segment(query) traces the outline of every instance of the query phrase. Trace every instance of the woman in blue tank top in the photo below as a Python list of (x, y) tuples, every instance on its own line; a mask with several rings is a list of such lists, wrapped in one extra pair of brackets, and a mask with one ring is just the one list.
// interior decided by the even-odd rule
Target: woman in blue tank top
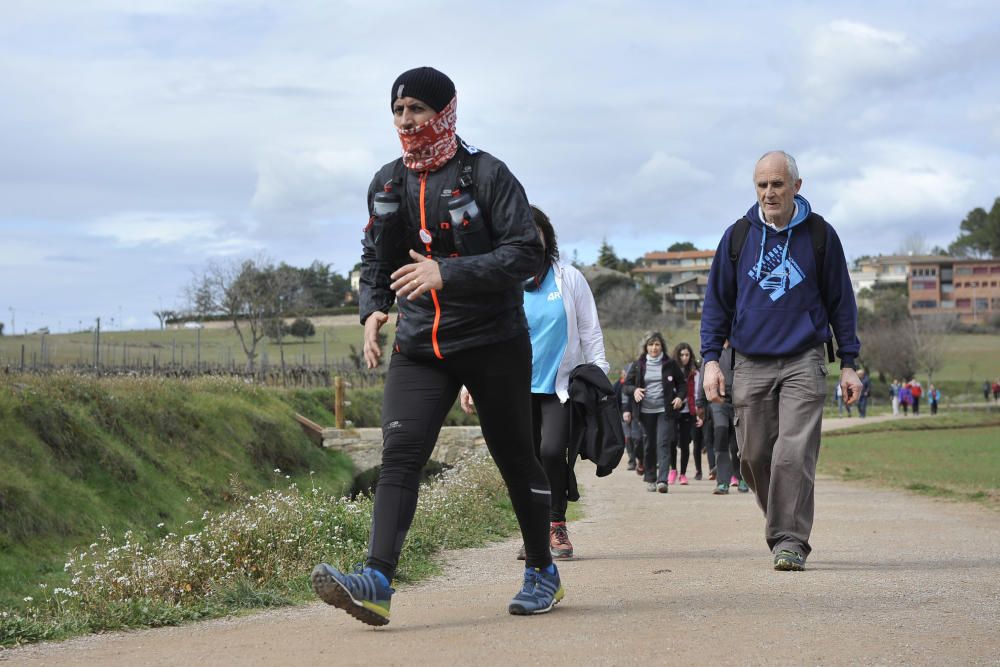
[[(583, 275), (573, 266), (560, 260), (555, 231), (547, 215), (532, 205), (532, 214), (545, 248), (544, 263), (539, 272), (525, 283), (524, 307), (529, 329), (532, 351), (531, 403), (535, 450), (546, 472), (552, 493), (550, 517), (550, 549), (554, 558), (572, 558), (574, 553), (566, 525), (566, 512), (568, 501), (568, 455), (570, 435), (570, 409), (567, 402), (570, 372), (578, 365), (591, 362), (607, 373), (610, 367), (606, 360), (602, 332), (593, 295)], [(469, 413), (472, 409), (472, 400), (467, 391), (462, 390), (462, 407)]]

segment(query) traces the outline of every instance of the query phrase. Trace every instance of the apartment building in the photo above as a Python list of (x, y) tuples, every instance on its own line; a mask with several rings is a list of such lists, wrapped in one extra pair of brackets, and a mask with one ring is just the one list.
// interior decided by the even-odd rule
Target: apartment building
[(656, 285), (664, 285), (678, 283), (683, 280), (701, 275), (707, 277), (715, 252), (714, 250), (696, 250), (694, 251), (656, 251), (646, 253), (643, 257), (643, 266), (634, 269), (633, 274), (638, 278), (649, 284)]
[(910, 262), (915, 258), (911, 255), (881, 255), (874, 257), (867, 257), (856, 261), (849, 272), (853, 287), (856, 294), (861, 290), (866, 288), (871, 289), (877, 285), (894, 284), (906, 284), (908, 280)]
[(658, 251), (646, 253), (643, 258), (643, 266), (632, 269), (634, 277), (648, 284), (654, 285), (663, 300), (662, 307), (665, 312), (678, 311), (688, 314), (701, 312), (703, 306), (705, 287), (710, 268), (715, 254), (715, 250), (697, 250), (693, 251)]
[(959, 259), (947, 257), (912, 258), (908, 277), (910, 313), (914, 316), (952, 315), (964, 323), (982, 323), (990, 321), (1000, 310), (1000, 260)]

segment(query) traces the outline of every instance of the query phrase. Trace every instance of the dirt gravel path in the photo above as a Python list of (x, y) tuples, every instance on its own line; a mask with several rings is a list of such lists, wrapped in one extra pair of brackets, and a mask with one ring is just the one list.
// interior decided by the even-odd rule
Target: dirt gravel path
[[(818, 481), (814, 549), (805, 573), (774, 572), (763, 538), (763, 519), (750, 494), (712, 495), (708, 480), (671, 488), (667, 495), (646, 492), (638, 477), (622, 468), (608, 478), (597, 479), (587, 463), (580, 467), (586, 518), (570, 526), (578, 558), (559, 564), (568, 595), (548, 616), (509, 617), (505, 604), (519, 586), (520, 564), (513, 560), (518, 540), (448, 554), (444, 576), (399, 590), (393, 601), (393, 623), (377, 631), (320, 602), (302, 607), (180, 627), (97, 636), (0, 652), (0, 662), (13, 665), (553, 665), (770, 664), (793, 665), (888, 664), (1000, 664), (1000, 513), (827, 479)], [(827, 426), (848, 426), (846, 420), (829, 420)]]

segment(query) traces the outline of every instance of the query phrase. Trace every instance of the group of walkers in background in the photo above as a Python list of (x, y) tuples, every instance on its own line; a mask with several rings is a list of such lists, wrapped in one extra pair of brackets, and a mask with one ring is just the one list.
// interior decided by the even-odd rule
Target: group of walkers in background
[[(922, 385), (915, 377), (904, 382), (895, 378), (890, 385), (889, 392), (893, 415), (898, 416), (901, 410), (904, 416), (908, 416), (912, 408), (912, 415), (919, 415), (921, 399), (924, 395), (924, 390)], [(930, 383), (927, 390), (927, 400), (932, 415), (937, 413), (940, 396), (940, 390)]]
[(620, 371), (615, 387), (616, 396), (621, 409), (628, 461), (627, 468), (641, 477), (648, 492), (668, 493), (670, 485), (689, 485), (688, 470), (693, 458), (695, 481), (706, 479), (702, 460), (707, 457), (708, 469), (707, 479), (716, 481), (714, 494), (727, 494), (730, 486), (737, 486), (742, 493), (750, 490), (740, 476), (731, 399), (726, 403), (712, 404), (706, 400), (701, 380), (700, 364), (690, 343), (680, 342), (669, 355), (666, 341), (660, 332), (649, 332), (643, 337), (639, 357)]

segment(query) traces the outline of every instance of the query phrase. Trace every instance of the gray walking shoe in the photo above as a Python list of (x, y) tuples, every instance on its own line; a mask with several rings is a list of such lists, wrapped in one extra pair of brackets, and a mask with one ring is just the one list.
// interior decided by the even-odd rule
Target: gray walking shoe
[(774, 569), (778, 571), (804, 571), (805, 558), (800, 554), (794, 551), (788, 550), (781, 550), (774, 556)]

